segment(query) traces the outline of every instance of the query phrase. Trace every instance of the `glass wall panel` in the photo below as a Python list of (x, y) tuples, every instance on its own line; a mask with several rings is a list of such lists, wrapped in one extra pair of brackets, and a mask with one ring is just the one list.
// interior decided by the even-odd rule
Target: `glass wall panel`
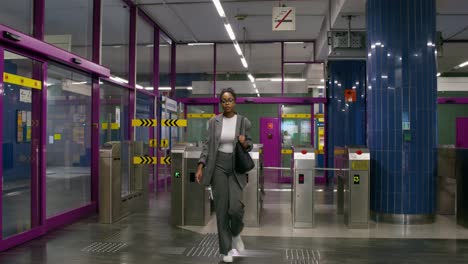
[(171, 45), (167, 40), (167, 38), (161, 36), (160, 38), (159, 53), (159, 90), (160, 94), (164, 94), (166, 95), (169, 93), (170, 87), (171, 60)]
[(229, 87), (233, 88), (240, 97), (240, 93), (246, 94), (250, 94), (255, 93), (255, 91), (252, 84), (249, 80), (247, 76), (247, 69), (243, 67), (239, 56), (234, 48), (233, 44), (217, 44), (217, 67), (216, 96), (218, 96), (222, 89)]
[[(228, 44), (218, 45), (217, 76), (217, 94), (224, 88), (232, 87), (240, 97), (244, 97), (261, 96), (266, 97), (277, 96), (281, 94), (281, 43), (271, 43), (269, 44), (241, 44), (241, 48), (246, 58), (248, 65), (248, 69), (245, 69), (242, 65), (240, 58), (232, 44)], [(249, 71), (255, 79), (254, 83), (249, 79), (247, 75)]]
[(137, 89), (154, 90), (153, 85), (154, 76), (153, 72), (154, 52), (154, 28), (145, 20), (139, 16), (137, 18), (137, 68), (136, 66), (137, 74)]
[(176, 85), (177, 97), (213, 97), (213, 60), (214, 44), (209, 44), (207, 45), (177, 45), (176, 67), (177, 77)]
[(284, 96), (297, 97), (324, 97), (325, 88), (324, 71), (324, 66), (320, 63), (316, 64), (298, 63), (285, 63), (284, 66), (285, 77), (284, 88)]
[(312, 42), (285, 42), (284, 47), (284, 61), (286, 61), (293, 62), (291, 61), (297, 62), (314, 61), (314, 43)]
[(112, 75), (122, 79), (116, 79), (123, 83), (128, 83), (129, 69), (129, 46), (130, 16), (129, 7), (120, 0), (103, 0), (102, 25), (102, 64), (111, 70)]
[[(118, 141), (123, 143), (128, 140), (128, 135), (129, 119), (128, 115), (129, 111), (129, 90), (103, 81), (100, 91), (100, 141), (101, 145), (110, 141)], [(128, 153), (128, 144), (121, 144), (121, 157), (122, 165), (121, 169), (122, 181), (122, 196), (126, 196), (130, 191), (129, 187), (130, 167)]]
[(22, 32), (26, 34), (32, 35), (33, 29), (33, 0), (16, 0), (14, 1), (1, 1), (0, 16), (0, 23)]
[(91, 77), (84, 74), (50, 62), (48, 69), (47, 88), (47, 162), (46, 166), (47, 174), (46, 178), (47, 194), (47, 216), (49, 217), (90, 203), (91, 175)]
[[(266, 97), (281, 96), (281, 43), (272, 43), (270, 44), (250, 44), (246, 45), (246, 50), (245, 52), (247, 60), (249, 64), (249, 70), (255, 79), (255, 83), (261, 97)], [(250, 96), (255, 96), (255, 91), (249, 95)], [(253, 89), (249, 90), (253, 92)]]
[[(29, 230), (31, 227), (31, 199), (33, 166), (37, 166), (37, 154), (33, 151), (32, 142), (32, 130), (33, 90), (29, 87), (8, 82), (6, 78), (3, 84), (2, 94), (0, 94), (3, 98), (2, 120), (2, 147), (3, 155), (2, 170), (3, 176), (2, 181), (3, 185), (2, 202), (2, 233), (4, 238)], [(4, 51), (4, 73), (23, 77), (33, 79), (34, 67), (42, 66), (39, 63), (27, 58), (10, 52)]]
[(206, 139), (207, 133), (207, 122), (212, 117), (206, 116), (210, 114), (214, 114), (214, 110), (212, 105), (188, 105), (187, 108), (187, 115), (188, 125), (186, 129), (186, 142), (196, 142), (201, 143)]
[(45, 41), (60, 48), (88, 59), (92, 59), (93, 19), (93, 0), (68, 1), (58, 0), (45, 0)]
[[(154, 119), (154, 97), (152, 96), (137, 92), (136, 101), (136, 119)], [(135, 136), (137, 141), (143, 141), (145, 145), (149, 144), (150, 135), (150, 131), (154, 127), (137, 127)]]

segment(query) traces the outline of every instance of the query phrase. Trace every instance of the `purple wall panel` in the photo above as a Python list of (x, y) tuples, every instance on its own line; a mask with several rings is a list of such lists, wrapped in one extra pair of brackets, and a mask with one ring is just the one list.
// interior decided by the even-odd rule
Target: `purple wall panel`
[(456, 147), (459, 148), (468, 148), (468, 117), (460, 117), (456, 118)]
[(260, 118), (260, 143), (263, 144), (263, 149), (264, 167), (280, 167), (280, 161), (281, 145), (278, 143), (281, 142), (279, 130), (280, 122), (278, 118)]
[(452, 97), (454, 98), (448, 97), (441, 97), (443, 98), (438, 98), (437, 101), (438, 104), (468, 104), (468, 98), (462, 98)]

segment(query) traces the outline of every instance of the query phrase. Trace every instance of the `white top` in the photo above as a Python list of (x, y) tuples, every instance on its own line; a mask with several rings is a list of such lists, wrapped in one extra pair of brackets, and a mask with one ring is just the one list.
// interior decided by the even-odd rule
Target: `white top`
[(233, 147), (235, 139), (235, 135), (237, 119), (237, 115), (232, 116), (234, 117), (228, 118), (227, 118), (223, 116), (222, 126), (222, 130), (220, 138), (220, 144), (218, 150), (224, 153), (232, 153), (233, 151)]

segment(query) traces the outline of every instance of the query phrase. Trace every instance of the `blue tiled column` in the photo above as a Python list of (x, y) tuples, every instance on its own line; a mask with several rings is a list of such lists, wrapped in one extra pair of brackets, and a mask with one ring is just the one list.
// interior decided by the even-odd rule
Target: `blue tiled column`
[[(366, 113), (365, 95), (366, 61), (328, 61), (328, 71), (329, 79), (327, 97), (328, 95), (327, 114), (327, 149), (328, 167), (334, 167), (334, 146), (343, 147), (347, 145), (366, 145)], [(346, 102), (345, 97), (345, 89), (351, 89), (356, 91), (356, 102)], [(333, 176), (333, 173), (328, 173), (329, 183)]]
[(367, 70), (368, 85), (367, 98), (368, 143), (371, 153), (371, 210), (376, 220), (408, 223), (425, 222), (432, 222), (435, 214), (436, 154), (436, 56), (435, 47), (436, 11), (435, 0), (367, 0), (368, 47)]

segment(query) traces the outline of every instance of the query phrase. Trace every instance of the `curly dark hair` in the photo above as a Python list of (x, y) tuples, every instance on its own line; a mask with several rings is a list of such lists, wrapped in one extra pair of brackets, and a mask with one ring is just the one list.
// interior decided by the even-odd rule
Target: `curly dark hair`
[(231, 88), (224, 88), (220, 93), (219, 98), (221, 102), (222, 98), (222, 97), (224, 93), (229, 93), (235, 98), (233, 99), (237, 99), (235, 91)]

